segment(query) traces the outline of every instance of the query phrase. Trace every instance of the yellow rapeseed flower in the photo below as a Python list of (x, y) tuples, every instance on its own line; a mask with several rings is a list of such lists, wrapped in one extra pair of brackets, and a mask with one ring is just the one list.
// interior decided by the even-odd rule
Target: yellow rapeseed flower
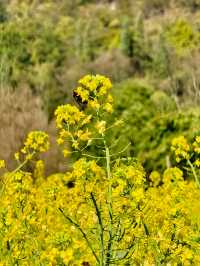
[(106, 121), (102, 121), (104, 120), (97, 122), (96, 126), (95, 126), (99, 133), (99, 134), (103, 134), (105, 132), (106, 128)]
[(0, 169), (3, 168), (7, 167), (6, 166), (5, 161), (4, 160), (0, 160)]

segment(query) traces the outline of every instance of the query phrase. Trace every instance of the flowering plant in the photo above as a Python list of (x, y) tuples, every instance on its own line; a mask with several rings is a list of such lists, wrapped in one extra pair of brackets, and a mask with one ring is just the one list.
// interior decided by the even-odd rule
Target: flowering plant
[[(117, 154), (112, 154), (112, 147), (118, 143), (109, 143), (107, 135), (111, 127), (118, 126), (119, 121), (110, 126), (105, 118), (112, 110), (111, 83), (108, 78), (98, 75), (94, 76), (89, 75), (80, 80), (79, 85), (74, 91), (74, 96), (78, 106), (68, 105), (59, 106), (55, 112), (58, 135), (57, 143), (62, 146), (64, 155), (79, 154), (79, 159), (72, 164), (72, 169), (63, 174), (59, 173), (48, 177), (44, 176), (44, 163), (37, 158), (38, 153), (47, 151), (49, 144), (49, 139), (46, 133), (39, 131), (31, 132), (25, 141), (24, 147), (14, 156), (19, 165), (14, 171), (6, 172), (6, 165), (4, 161), (0, 160), (0, 167), (4, 173), (1, 180), (0, 233), (0, 266), (20, 265), (63, 266), (72, 266), (148, 265), (200, 265), (200, 247), (199, 243), (200, 217), (199, 190), (193, 181), (184, 180), (184, 171), (176, 167), (168, 168), (163, 174), (155, 171), (148, 176), (141, 165), (136, 159), (123, 157), (123, 153), (127, 147)], [(199, 136), (195, 140), (192, 146), (182, 137), (173, 141), (172, 149), (179, 161), (190, 162), (194, 168), (199, 152)], [(36, 160), (35, 167), (32, 172), (26, 172), (25, 163)], [(98, 158), (92, 152), (91, 145), (102, 151)]]

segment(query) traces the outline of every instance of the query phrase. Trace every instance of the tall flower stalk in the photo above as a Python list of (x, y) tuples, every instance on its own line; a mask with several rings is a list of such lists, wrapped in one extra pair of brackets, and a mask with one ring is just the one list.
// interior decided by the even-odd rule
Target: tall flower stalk
[[(120, 200), (116, 196), (116, 191), (120, 190), (118, 195), (126, 200), (132, 196), (130, 192), (132, 188), (125, 177), (113, 178), (113, 163), (110, 157), (115, 156), (110, 153), (110, 146), (106, 138), (108, 130), (117, 124), (107, 126), (105, 116), (113, 111), (113, 100), (110, 91), (112, 85), (109, 79), (103, 76), (97, 75), (96, 76), (88, 75), (79, 81), (79, 86), (72, 92), (77, 105), (65, 105), (58, 107), (55, 113), (57, 126), (59, 130), (59, 135), (57, 141), (63, 148), (63, 152), (65, 156), (72, 155), (78, 155), (84, 162), (92, 160), (100, 163), (101, 169), (105, 172), (104, 181), (101, 189), (102, 199), (96, 191), (101, 184), (102, 180), (95, 179), (95, 177), (87, 177), (88, 173), (84, 170), (82, 175), (79, 176), (79, 179), (85, 179), (83, 187), (90, 186), (94, 182), (94, 191), (89, 191), (89, 196), (98, 224), (90, 226), (97, 231), (98, 237), (98, 246), (93, 247), (91, 231), (86, 228), (87, 234), (80, 225), (80, 221), (75, 221), (60, 208), (59, 209), (69, 223), (73, 224), (76, 228), (83, 236), (96, 260), (97, 265), (104, 266), (108, 266), (112, 264), (116, 261), (122, 261), (126, 259), (133, 246), (133, 241), (130, 237), (130, 242), (123, 244), (125, 232), (125, 229), (122, 221), (125, 216), (126, 211), (129, 210), (130, 206), (125, 211), (121, 210), (121, 213), (115, 213), (115, 209), (117, 210), (116, 200)], [(102, 155), (98, 156), (92, 154), (92, 146), (99, 150)], [(131, 228), (133, 221), (127, 217), (130, 228)], [(141, 180), (143, 184), (143, 174)]]

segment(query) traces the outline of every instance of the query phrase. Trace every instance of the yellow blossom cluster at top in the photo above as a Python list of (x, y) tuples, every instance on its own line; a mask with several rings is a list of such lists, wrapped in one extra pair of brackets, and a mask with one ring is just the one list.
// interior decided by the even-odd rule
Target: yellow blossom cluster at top
[(88, 107), (99, 111), (100, 108), (106, 111), (107, 112), (112, 112), (112, 104), (113, 100), (111, 94), (109, 94), (110, 89), (112, 88), (112, 84), (109, 78), (99, 75), (86, 75), (86, 76), (79, 80), (79, 86), (74, 90), (77, 95), (82, 99), (82, 102), (87, 102)]
[(59, 136), (57, 140), (58, 144), (63, 146), (63, 152), (64, 156), (68, 156), (71, 152), (70, 149), (74, 150), (79, 151), (83, 150), (85, 146), (89, 145), (92, 139), (98, 134), (103, 135), (106, 129), (106, 122), (101, 118), (105, 112), (112, 113), (112, 104), (113, 100), (111, 94), (109, 94), (112, 85), (109, 79), (103, 76), (99, 75), (87, 75), (79, 80), (79, 85), (74, 91), (74, 92), (78, 98), (78, 103), (80, 101), (86, 104), (86, 109), (80, 110), (77, 106), (69, 104), (59, 106), (55, 111), (56, 121), (57, 128), (59, 129)]

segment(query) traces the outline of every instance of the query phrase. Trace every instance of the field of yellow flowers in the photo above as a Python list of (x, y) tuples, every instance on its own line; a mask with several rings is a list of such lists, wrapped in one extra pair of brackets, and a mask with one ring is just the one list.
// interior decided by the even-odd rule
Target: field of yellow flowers
[[(200, 180), (199, 176), (200, 156), (200, 139), (198, 135), (191, 144), (184, 136), (179, 136), (172, 141), (171, 151), (177, 164), (168, 168), (162, 173), (154, 171), (148, 174), (137, 159), (123, 156), (127, 148), (113, 154), (112, 147), (118, 143), (109, 143), (108, 133), (111, 128), (125, 126), (122, 121), (117, 120), (112, 124), (107, 123), (109, 115), (113, 110), (113, 99), (110, 93), (112, 85), (109, 79), (100, 75), (87, 75), (80, 80), (73, 92), (77, 105), (59, 105), (55, 112), (56, 124), (58, 131), (57, 143), (61, 147), (64, 157), (73, 158), (71, 169), (65, 173), (59, 173), (46, 177), (44, 173), (45, 165), (39, 156), (50, 148), (49, 137), (44, 131), (34, 131), (29, 133), (21, 150), (14, 154), (19, 167), (11, 171), (7, 170), (6, 162), (0, 160), (1, 177), (0, 195), (1, 199), (0, 210), (0, 266), (20, 265), (32, 266), (96, 266), (122, 265), (126, 266), (141, 265), (200, 265)], [(99, 150), (98, 156), (92, 151)]]

